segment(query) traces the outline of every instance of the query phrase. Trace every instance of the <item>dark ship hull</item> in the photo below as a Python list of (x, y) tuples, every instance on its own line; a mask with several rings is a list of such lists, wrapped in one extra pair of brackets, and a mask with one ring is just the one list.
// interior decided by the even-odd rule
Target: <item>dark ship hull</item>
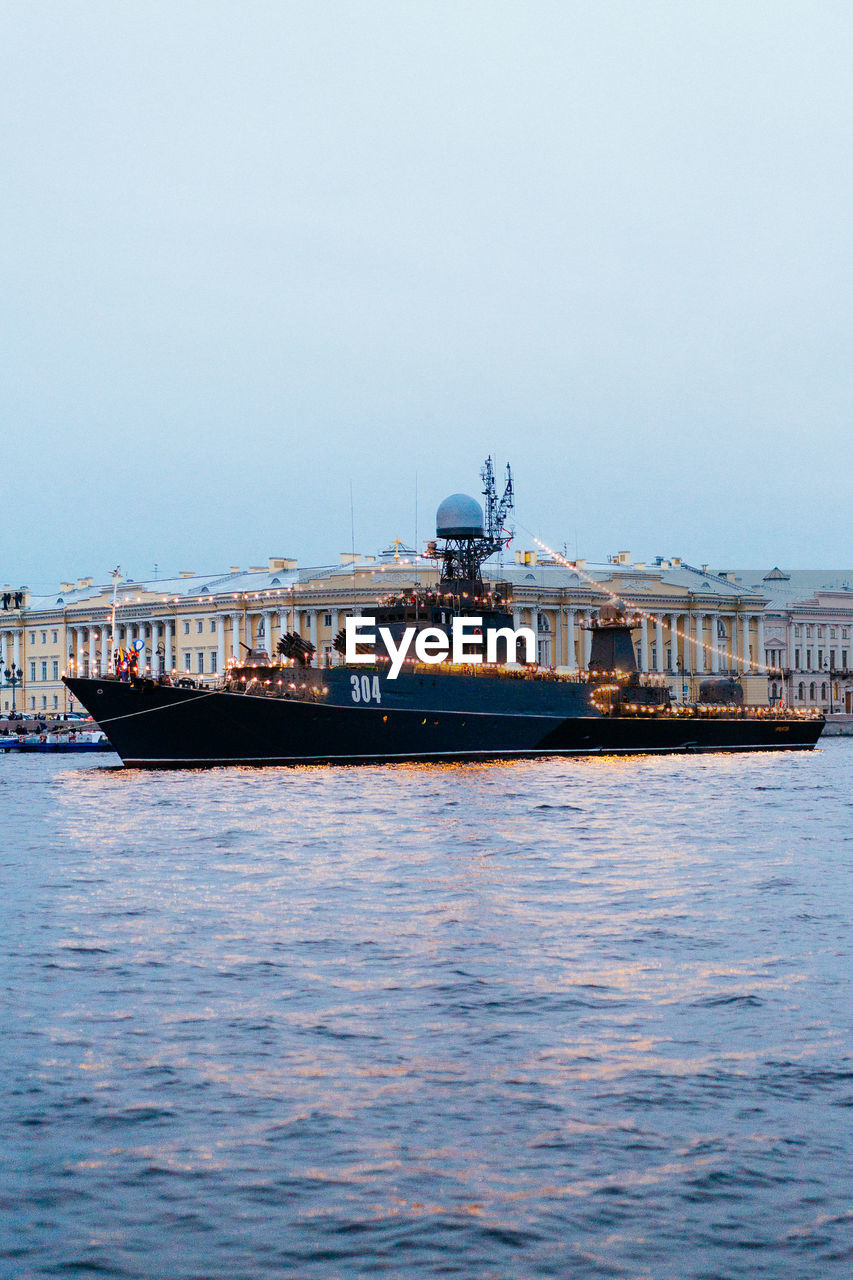
[(304, 688), (271, 694), (277, 682), (272, 680), (264, 693), (164, 686), (148, 680), (66, 679), (67, 686), (105, 732), (126, 765), (147, 768), (240, 765), (356, 764), (407, 761), (506, 759), (545, 756), (813, 749), (823, 728), (824, 719), (726, 709), (659, 709), (650, 714), (602, 714), (591, 702), (591, 688), (587, 683), (446, 672), (404, 672), (394, 682), (383, 673), (359, 674), (346, 667), (311, 673), (315, 680)]

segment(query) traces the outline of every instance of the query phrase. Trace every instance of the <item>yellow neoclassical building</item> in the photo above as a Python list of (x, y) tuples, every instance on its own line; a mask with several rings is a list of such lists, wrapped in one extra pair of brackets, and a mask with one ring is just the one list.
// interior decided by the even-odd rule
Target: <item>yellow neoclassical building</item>
[[(61, 583), (54, 593), (36, 596), (26, 589), (3, 589), (0, 634), (3, 714), (15, 709), (38, 715), (77, 710), (60, 677), (65, 673), (95, 674), (109, 670), (113, 649), (141, 641), (140, 670), (191, 675), (202, 682), (215, 681), (245, 646), (273, 651), (282, 632), (294, 630), (312, 642), (321, 666), (338, 660), (332, 643), (348, 614), (367, 614), (382, 596), (415, 585), (437, 583), (436, 564), (397, 546), (377, 556), (342, 555), (338, 565), (301, 568), (295, 559), (273, 556), (265, 566), (204, 575), (188, 571), (164, 580), (99, 582), (90, 577)], [(764, 632), (765, 596), (726, 575), (661, 558), (650, 564), (636, 563), (624, 551), (604, 564), (571, 563), (547, 554), (520, 550), (505, 562), (484, 565), (484, 577), (505, 583), (516, 625), (530, 625), (537, 634), (539, 661), (545, 666), (571, 670), (584, 667), (590, 654), (589, 624), (598, 609), (616, 597), (640, 611), (635, 639), (639, 668), (665, 677), (679, 700), (695, 697), (699, 681), (719, 672), (743, 677), (748, 702), (767, 701)]]

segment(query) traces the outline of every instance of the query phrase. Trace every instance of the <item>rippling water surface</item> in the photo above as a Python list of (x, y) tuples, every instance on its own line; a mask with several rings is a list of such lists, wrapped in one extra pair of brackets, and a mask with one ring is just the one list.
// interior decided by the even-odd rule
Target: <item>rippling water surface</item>
[(162, 1280), (372, 1276), (737, 1278), (848, 1277), (853, 1271), (850, 988), (853, 743), (831, 739), (819, 753), (418, 767), (137, 773), (103, 762), (17, 756), (0, 759), (4, 1003), (0, 1276), (144, 1278)]

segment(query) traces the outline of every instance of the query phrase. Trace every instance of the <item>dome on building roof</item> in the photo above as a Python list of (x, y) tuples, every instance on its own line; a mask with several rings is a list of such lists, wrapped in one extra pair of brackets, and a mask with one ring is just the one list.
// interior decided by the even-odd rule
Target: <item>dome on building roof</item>
[(438, 537), (482, 537), (484, 533), (484, 520), (482, 507), (478, 501), (468, 495), (457, 493), (445, 498), (439, 506), (436, 515), (436, 533)]

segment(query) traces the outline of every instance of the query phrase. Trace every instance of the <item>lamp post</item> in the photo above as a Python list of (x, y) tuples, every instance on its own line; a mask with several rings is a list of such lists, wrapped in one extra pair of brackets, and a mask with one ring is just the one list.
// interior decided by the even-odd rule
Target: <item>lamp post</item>
[(20, 667), (15, 668), (14, 664), (10, 667), (6, 667), (4, 671), (6, 686), (12, 688), (12, 712), (14, 718), (16, 714), (16, 689), (22, 682), (23, 672)]
[(830, 709), (830, 714), (834, 713), (833, 689), (832, 684), (832, 678), (834, 674), (833, 669), (828, 662), (824, 667), (828, 674), (829, 697)]

